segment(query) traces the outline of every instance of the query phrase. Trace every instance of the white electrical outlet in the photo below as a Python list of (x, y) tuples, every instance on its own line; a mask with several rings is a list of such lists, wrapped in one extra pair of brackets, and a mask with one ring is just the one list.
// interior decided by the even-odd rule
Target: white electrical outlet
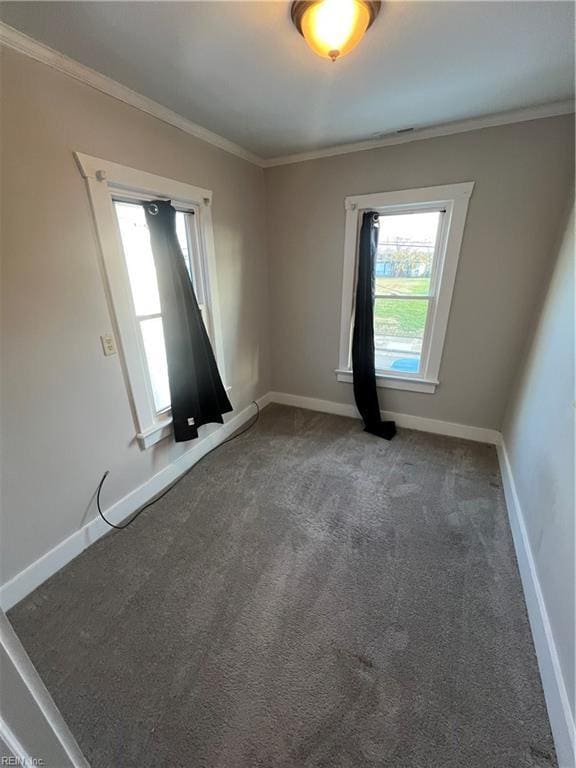
[(100, 336), (103, 352), (105, 356), (115, 355), (117, 350), (116, 349), (115, 340), (112, 334), (105, 334)]

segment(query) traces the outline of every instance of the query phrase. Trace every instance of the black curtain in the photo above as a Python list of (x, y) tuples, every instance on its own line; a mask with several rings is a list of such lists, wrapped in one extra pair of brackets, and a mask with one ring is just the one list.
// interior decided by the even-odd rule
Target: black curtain
[(396, 433), (395, 423), (391, 421), (382, 421), (377, 392), (374, 354), (374, 307), (375, 285), (374, 270), (378, 238), (379, 216), (374, 212), (365, 212), (363, 216), (360, 235), (352, 351), (353, 387), (356, 404), (365, 424), (365, 431), (388, 440), (392, 439)]
[(223, 423), (222, 414), (233, 410), (221, 380), (211, 345), (194, 292), (192, 284), (176, 234), (176, 212), (169, 201), (159, 201), (144, 204), (156, 269), (163, 320), (173, 423), (175, 440), (181, 442), (197, 438), (200, 425), (214, 422)]

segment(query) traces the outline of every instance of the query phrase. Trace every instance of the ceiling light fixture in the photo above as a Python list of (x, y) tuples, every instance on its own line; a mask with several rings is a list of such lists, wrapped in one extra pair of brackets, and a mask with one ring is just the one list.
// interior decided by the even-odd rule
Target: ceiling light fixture
[(381, 3), (367, 0), (295, 0), (291, 7), (291, 16), (293, 23), (315, 53), (333, 61), (349, 53), (360, 41), (379, 13)]

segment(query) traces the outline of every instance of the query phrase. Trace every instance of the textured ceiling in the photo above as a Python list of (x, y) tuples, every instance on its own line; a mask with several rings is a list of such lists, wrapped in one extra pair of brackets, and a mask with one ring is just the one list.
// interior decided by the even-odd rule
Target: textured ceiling
[(272, 157), (372, 138), (408, 127), (422, 127), (572, 98), (574, 87), (574, 5), (569, 2), (397, 2), (383, 2), (381, 13), (359, 47), (352, 54), (333, 64), (314, 55), (291, 25), (288, 2), (2, 2), (0, 17), (12, 26), (263, 157)]

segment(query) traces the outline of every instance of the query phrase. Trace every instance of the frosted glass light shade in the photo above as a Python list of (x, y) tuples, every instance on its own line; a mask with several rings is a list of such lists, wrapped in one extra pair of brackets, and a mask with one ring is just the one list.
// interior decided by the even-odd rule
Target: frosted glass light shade
[(334, 61), (352, 51), (360, 41), (377, 14), (380, 3), (370, 3), (365, 0), (314, 0), (313, 2), (293, 3), (292, 16), (294, 22), (312, 50), (320, 56)]

